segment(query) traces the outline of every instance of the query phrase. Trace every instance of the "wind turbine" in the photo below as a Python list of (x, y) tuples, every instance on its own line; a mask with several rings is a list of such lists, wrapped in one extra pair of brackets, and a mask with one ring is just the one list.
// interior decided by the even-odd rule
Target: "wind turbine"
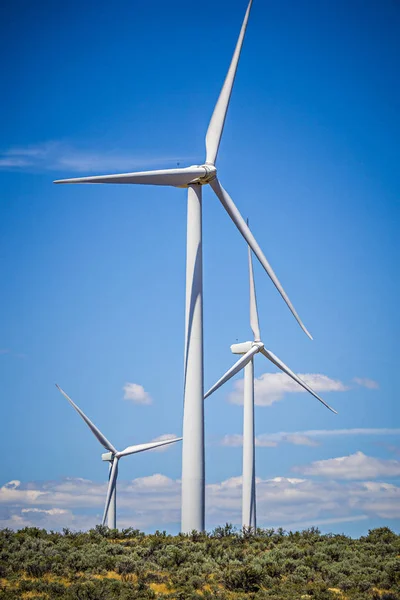
[(58, 389), (83, 419), (97, 439), (108, 452), (102, 454), (102, 460), (109, 462), (109, 479), (102, 523), (104, 526), (106, 522), (109, 528), (116, 529), (116, 488), (118, 472), (118, 462), (120, 458), (133, 454), (152, 449), (182, 440), (182, 438), (176, 438), (160, 441), (130, 446), (119, 452), (83, 412), (62, 389), (59, 385), (55, 384)]
[(248, 247), (249, 282), (250, 288), (250, 324), (253, 334), (253, 341), (230, 345), (233, 354), (243, 355), (210, 389), (205, 395), (205, 399), (209, 396), (241, 370), (244, 369), (244, 398), (243, 421), (243, 461), (242, 484), (242, 526), (256, 531), (256, 499), (255, 476), (255, 442), (254, 419), (254, 367), (253, 360), (256, 353), (261, 353), (280, 370), (285, 373), (316, 398), (330, 410), (337, 414), (335, 410), (314, 392), (311, 387), (300, 378), (275, 355), (271, 351), (266, 349), (261, 339), (252, 261), (251, 249)]
[(181, 531), (188, 533), (193, 530), (202, 531), (204, 527), (205, 468), (204, 461), (204, 401), (203, 352), (203, 287), (202, 264), (202, 186), (209, 184), (232, 220), (260, 262), (303, 330), (312, 339), (257, 242), (230, 196), (222, 186), (217, 177), (216, 160), (248, 20), (252, 4), (250, 0), (245, 15), (239, 36), (229, 69), (210, 121), (206, 135), (206, 158), (203, 164), (174, 169), (95, 176), (58, 180), (54, 183), (134, 184), (168, 186), (188, 189), (187, 202), (186, 299), (185, 322), (183, 446), (182, 451), (182, 502)]

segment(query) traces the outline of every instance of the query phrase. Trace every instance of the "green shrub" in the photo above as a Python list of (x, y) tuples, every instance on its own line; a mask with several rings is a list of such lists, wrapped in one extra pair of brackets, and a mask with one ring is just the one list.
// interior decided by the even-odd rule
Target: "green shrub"
[(224, 574), (224, 580), (226, 588), (233, 591), (256, 592), (260, 589), (263, 581), (263, 574), (261, 570), (250, 565), (242, 566), (237, 566), (235, 565), (227, 569), (227, 570)]
[[(340, 588), (348, 600), (400, 600), (400, 537), (387, 528), (378, 528), (357, 541), (342, 535), (323, 535), (316, 529), (287, 533), (281, 530), (238, 531), (228, 524), (215, 530), (212, 534), (193, 532), (189, 535), (171, 536), (162, 531), (148, 536), (131, 528), (121, 531), (98, 527), (85, 533), (66, 530), (62, 533), (50, 532), (37, 528), (26, 528), (15, 533), (10, 530), (0, 530), (0, 600), (14, 600), (26, 592), (34, 592), (37, 596), (52, 600), (149, 600), (157, 596), (150, 586), (151, 582), (166, 583), (171, 592), (157, 595), (158, 600), (194, 599), (247, 600), (297, 600), (302, 597), (312, 600), (340, 600), (338, 595), (327, 588)], [(100, 577), (107, 571), (116, 571), (123, 579)]]

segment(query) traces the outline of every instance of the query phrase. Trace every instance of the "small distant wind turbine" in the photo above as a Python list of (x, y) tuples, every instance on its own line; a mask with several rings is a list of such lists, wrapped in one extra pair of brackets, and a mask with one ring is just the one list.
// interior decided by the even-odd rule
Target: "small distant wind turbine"
[(337, 414), (335, 410), (331, 407), (321, 398), (299, 377), (276, 356), (271, 351), (266, 349), (261, 339), (258, 316), (257, 304), (252, 261), (251, 250), (248, 246), (248, 255), (250, 290), (250, 325), (253, 332), (253, 341), (230, 345), (232, 353), (243, 355), (210, 389), (205, 395), (205, 399), (209, 396), (241, 370), (244, 369), (244, 400), (243, 423), (243, 463), (242, 486), (242, 527), (251, 527), (255, 532), (256, 528), (256, 501), (255, 478), (255, 443), (254, 420), (254, 372), (253, 357), (259, 352), (316, 398), (330, 410)]
[(118, 463), (119, 459), (125, 456), (156, 448), (182, 440), (182, 438), (175, 438), (161, 441), (129, 446), (122, 451), (118, 451), (63, 390), (60, 386), (56, 384), (58, 389), (83, 419), (98, 440), (108, 452), (102, 455), (102, 460), (110, 463), (109, 474), (109, 480), (104, 511), (102, 523), (104, 526), (106, 522), (109, 528), (116, 529), (116, 488), (118, 472)]
[[(207, 130), (205, 142), (206, 156), (204, 163), (183, 168), (83, 177), (59, 180), (53, 182), (59, 184), (134, 184), (168, 186), (180, 188), (188, 188), (187, 207), (186, 290), (184, 377), (184, 401), (182, 467), (182, 504), (181, 531), (189, 534), (192, 530), (203, 531), (205, 524), (205, 507), (204, 401), (203, 352), (203, 301), (202, 248), (202, 187), (209, 184), (229, 216), (253, 251), (304, 332), (312, 339), (264, 254), (230, 196), (220, 183), (217, 177), (216, 161), (250, 12), (253, 0), (249, 0), (248, 5), (229, 69), (216, 104)], [(241, 176), (253, 182), (260, 178), (260, 173), (254, 172), (245, 173), (239, 165), (238, 170)]]

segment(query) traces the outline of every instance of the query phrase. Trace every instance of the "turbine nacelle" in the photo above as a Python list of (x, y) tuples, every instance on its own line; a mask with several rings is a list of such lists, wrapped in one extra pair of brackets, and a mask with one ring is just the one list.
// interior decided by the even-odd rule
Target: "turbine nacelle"
[(251, 348), (254, 342), (248, 341), (247, 342), (232, 344), (230, 347), (232, 353), (235, 354), (240, 354), (238, 355), (246, 354)]
[(262, 342), (249, 341), (245, 342), (236, 344), (232, 344), (230, 347), (232, 353), (242, 355), (247, 353), (248, 352), (255, 346), (260, 349), (265, 346)]
[(104, 453), (101, 455), (102, 461), (105, 461), (112, 462), (113, 459), (115, 455), (111, 452), (106, 452), (108, 453)]

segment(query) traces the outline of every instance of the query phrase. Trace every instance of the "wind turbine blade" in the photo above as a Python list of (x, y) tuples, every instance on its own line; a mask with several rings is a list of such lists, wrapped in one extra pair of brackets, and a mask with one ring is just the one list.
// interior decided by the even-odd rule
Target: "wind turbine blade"
[(107, 184), (111, 183), (120, 184), (160, 185), (165, 186), (185, 187), (191, 183), (197, 181), (198, 179), (207, 175), (207, 171), (204, 167), (198, 166), (193, 166), (185, 168), (173, 169), (117, 174), (83, 177), (53, 181), (57, 184), (71, 183), (75, 184), (82, 183), (90, 183)]
[(170, 444), (182, 440), (181, 436), (180, 438), (174, 438), (166, 440), (156, 442), (152, 442), (138, 445), (130, 446), (120, 452), (116, 455), (119, 459), (120, 457), (144, 451), (149, 450), (162, 446)]
[(253, 235), (240, 213), (230, 196), (223, 188), (217, 178), (216, 178), (209, 183), (229, 215), (267, 273), (284, 300), (300, 326), (310, 339), (313, 339), (311, 335), (302, 322), (298, 314), (287, 295), (274, 272)]
[(203, 398), (205, 399), (213, 393), (226, 382), (230, 379), (248, 364), (255, 354), (259, 351), (259, 347), (255, 345), (234, 364), (208, 391)]
[(104, 511), (102, 524), (105, 525), (112, 495), (115, 488), (117, 479), (118, 471), (118, 458), (114, 457), (110, 474), (108, 486), (105, 506)]
[(86, 423), (95, 436), (102, 445), (108, 450), (114, 454), (118, 451), (115, 448), (100, 431), (83, 412), (72, 400), (62, 389), (57, 383), (56, 386), (61, 393), (78, 413)]
[(248, 20), (252, 4), (252, 0), (250, 0), (246, 12), (239, 36), (229, 69), (213, 113), (209, 125), (206, 136), (206, 163), (214, 165), (216, 161), (219, 146), (223, 130), (232, 90), (245, 34)]
[(311, 387), (300, 378), (275, 355), (264, 347), (260, 349), (260, 352), (269, 360), (282, 371), (290, 377), (322, 403), (327, 408), (334, 413), (337, 414), (337, 411), (330, 406), (319, 396), (313, 391)]
[[(252, 259), (252, 252), (250, 246), (248, 246), (248, 252), (249, 274), (250, 298), (250, 322), (251, 328), (253, 332), (254, 337), (254, 341), (260, 341), (260, 335), (259, 320), (258, 315), (256, 294), (254, 278)], [(248, 226), (248, 219), (247, 224)]]

